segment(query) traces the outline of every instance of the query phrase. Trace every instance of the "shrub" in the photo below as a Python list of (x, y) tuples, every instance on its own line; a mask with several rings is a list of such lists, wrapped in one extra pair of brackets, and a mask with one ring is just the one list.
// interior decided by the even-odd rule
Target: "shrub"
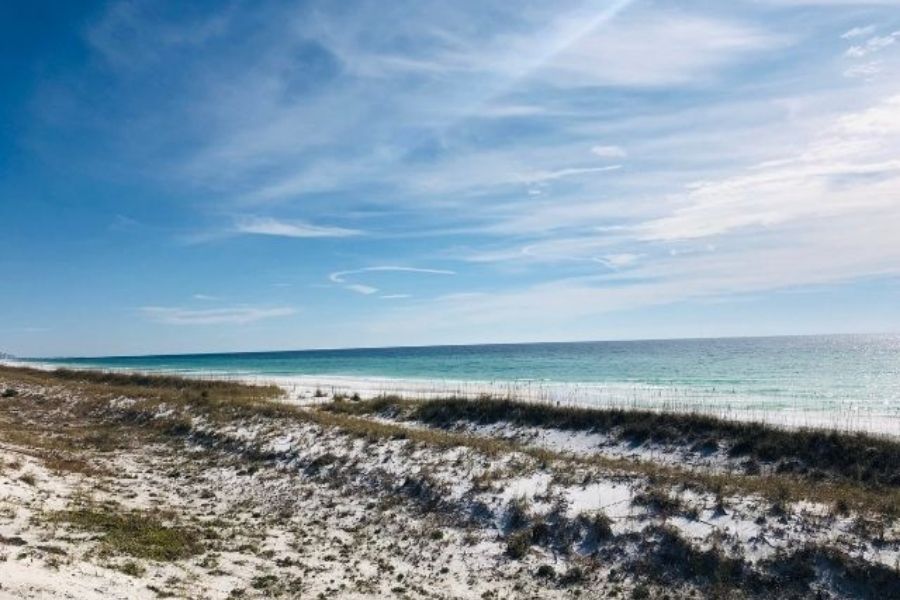
[(651, 487), (646, 490), (635, 495), (633, 501), (635, 505), (644, 506), (651, 510), (664, 516), (674, 515), (683, 508), (681, 501), (677, 498), (672, 496), (666, 491), (657, 487)]
[(562, 575), (559, 579), (560, 586), (569, 586), (577, 584), (584, 580), (585, 575), (582, 569), (577, 566), (573, 566)]
[(507, 545), (506, 552), (509, 557), (515, 559), (521, 559), (528, 553), (531, 543), (531, 533), (528, 531), (520, 531), (510, 535), (507, 539)]
[(530, 521), (529, 510), (529, 503), (526, 497), (522, 496), (511, 499), (508, 504), (506, 510), (506, 525), (508, 529), (513, 530), (520, 529), (528, 525)]
[(258, 590), (264, 590), (272, 587), (278, 582), (277, 576), (271, 574), (262, 575), (253, 577), (251, 581), (251, 587)]
[(545, 564), (539, 567), (536, 571), (536, 576), (540, 578), (549, 579), (553, 579), (555, 576), (555, 570), (551, 565)]
[(146, 568), (139, 564), (134, 561), (127, 561), (117, 567), (119, 571), (124, 573), (133, 577), (142, 577), (146, 572)]
[(650, 598), (650, 593), (646, 585), (639, 584), (632, 590), (631, 597), (634, 600), (645, 600)]
[(598, 512), (587, 517), (583, 517), (585, 526), (587, 531), (587, 539), (595, 543), (609, 539), (613, 537), (613, 533), (611, 525), (612, 521), (604, 512)]

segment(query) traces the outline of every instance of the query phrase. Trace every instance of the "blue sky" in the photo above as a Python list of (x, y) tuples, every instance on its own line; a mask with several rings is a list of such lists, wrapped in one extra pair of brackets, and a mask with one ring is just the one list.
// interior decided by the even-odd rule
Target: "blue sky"
[(900, 330), (900, 0), (822, 0), (469, 2), (378, 1), (310, 2), (12, 2), (0, 6), (3, 93), (0, 98), (0, 349), (22, 355), (83, 355), (453, 343)]

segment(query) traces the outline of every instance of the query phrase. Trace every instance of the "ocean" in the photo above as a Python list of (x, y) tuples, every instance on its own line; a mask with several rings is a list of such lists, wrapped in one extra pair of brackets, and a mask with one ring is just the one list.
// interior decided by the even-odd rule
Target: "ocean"
[(703, 411), (724, 416), (877, 431), (900, 434), (900, 335), (838, 335), (777, 337), (477, 345), (111, 357), (38, 359), (41, 363), (76, 367), (173, 373), (277, 382), (299, 392), (317, 385), (339, 390), (423, 395), (492, 393), (539, 401), (588, 405)]

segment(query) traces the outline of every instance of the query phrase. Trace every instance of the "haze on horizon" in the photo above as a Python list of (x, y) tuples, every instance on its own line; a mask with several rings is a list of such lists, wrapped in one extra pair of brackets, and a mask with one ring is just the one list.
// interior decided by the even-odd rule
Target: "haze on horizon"
[(141, 354), (467, 343), (897, 331), (900, 327), (900, 0), (738, 0), (734, 2), (619, 0), (536, 2), (243, 2), (58, 2), (13, 0), (0, 6), (3, 93), (0, 97), (0, 350), (24, 356)]

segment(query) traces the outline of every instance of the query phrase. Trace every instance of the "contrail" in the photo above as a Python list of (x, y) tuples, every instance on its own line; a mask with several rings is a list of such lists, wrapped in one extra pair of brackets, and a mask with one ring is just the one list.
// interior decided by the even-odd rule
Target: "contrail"
[[(636, 0), (615, 0), (611, 2), (603, 2), (606, 6), (594, 13), (597, 0), (592, 0), (585, 3), (581, 9), (572, 13), (573, 17), (567, 21), (566, 26), (557, 31), (550, 30), (536, 38), (550, 38), (539, 51), (526, 58), (511, 74), (503, 78), (501, 82), (486, 94), (472, 103), (469, 108), (463, 112), (462, 118), (469, 116), (511, 89), (520, 81), (531, 73), (552, 61), (556, 56), (572, 46), (598, 28), (609, 22)], [(579, 19), (577, 15), (591, 15), (585, 19)]]

